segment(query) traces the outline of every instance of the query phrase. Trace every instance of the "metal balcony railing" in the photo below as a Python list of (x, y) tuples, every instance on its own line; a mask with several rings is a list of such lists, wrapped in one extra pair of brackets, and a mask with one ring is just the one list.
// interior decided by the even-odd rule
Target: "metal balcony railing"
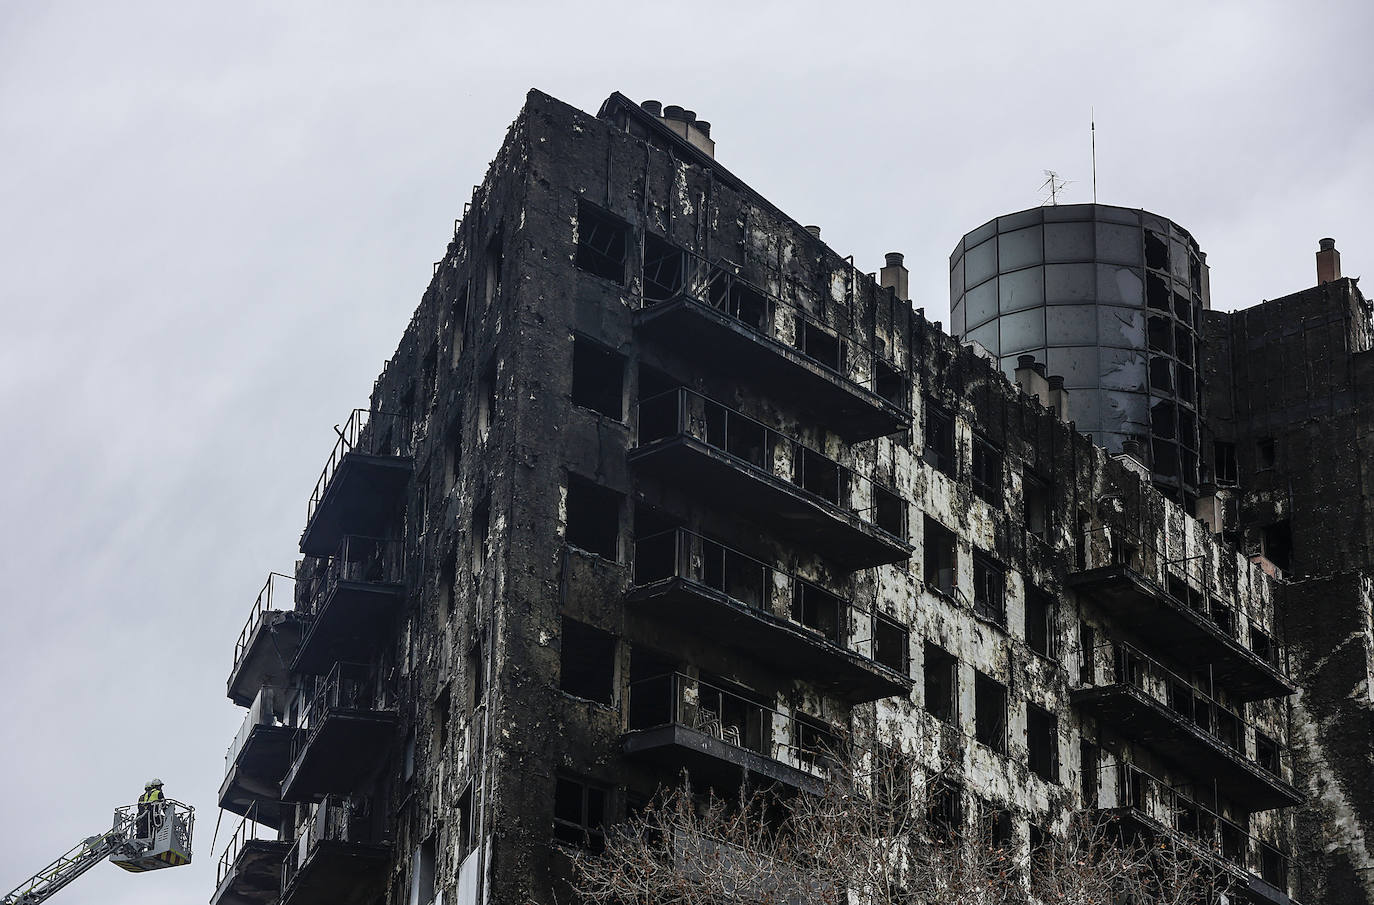
[(401, 456), (409, 453), (408, 420), (402, 414), (354, 408), (343, 427), (334, 426), (338, 436), (309, 500), (306, 523), (310, 523), (323, 500), (333, 477), (348, 454), (353, 453), (375, 456)]
[(905, 536), (906, 502), (895, 492), (760, 422), (683, 386), (641, 400), (637, 405), (635, 446), (643, 447), (654, 442), (682, 436), (691, 437), (731, 457), (742, 466), (785, 480), (813, 500), (851, 513), (872, 526), (902, 540)]
[(394, 707), (394, 700), (386, 683), (379, 681), (372, 668), (364, 664), (336, 663), (327, 676), (317, 680), (314, 693), (302, 711), (291, 746), (291, 759), (294, 763), (310, 744), (330, 714), (336, 711), (386, 711)]
[(1097, 773), (1095, 800), (1086, 801), (1088, 808), (1129, 810), (1143, 817), (1148, 824), (1164, 829), (1201, 850), (1261, 879), (1270, 885), (1287, 892), (1293, 859), (1275, 846), (1251, 835), (1245, 827), (1223, 816), (1200, 802), (1198, 796), (1126, 763), (1102, 764)]
[(629, 703), (629, 730), (634, 731), (668, 725), (676, 725), (697, 731), (732, 746), (746, 750), (819, 777), (828, 777), (841, 743), (834, 731), (816, 721), (800, 719), (743, 696), (681, 673), (669, 673), (631, 683)]
[(236, 737), (227, 749), (225, 760), (225, 771), (226, 777), (232, 769), (252, 732), (257, 726), (282, 727), (286, 725), (277, 714), (284, 712), (287, 692), (283, 689), (264, 685), (257, 693), (247, 712)]
[(404, 542), (399, 539), (385, 539), (355, 536), (344, 536), (335, 551), (328, 559), (322, 574), (311, 582), (302, 601), (303, 611), (308, 615), (318, 615), (334, 590), (342, 582), (366, 584), (404, 584)]
[(262, 841), (279, 842), (278, 833), (266, 831), (258, 821), (257, 805), (253, 805), (232, 833), (218, 862), (216, 886), (218, 887), (232, 871), (239, 854), (250, 841)]
[(293, 600), (294, 590), (284, 586), (285, 581), (294, 584), (293, 577), (271, 571), (254, 603), (247, 620), (236, 641), (234, 652), (234, 668), (237, 669), (248, 650), (255, 633), (264, 620), (266, 613), (275, 610), (284, 610), (288, 607), (273, 605), (283, 603), (290, 604)]
[[(1279, 780), (1288, 781), (1293, 776), (1290, 750), (1269, 733), (1219, 701), (1186, 678), (1130, 644), (1117, 641), (1100, 644), (1089, 652), (1090, 661), (1086, 675), (1080, 674), (1079, 678), (1091, 678), (1093, 686), (1099, 684), (1099, 677), (1106, 677), (1106, 683), (1132, 687), (1142, 692), (1179, 718)], [(1255, 752), (1251, 754), (1246, 735), (1255, 734)]]
[(746, 606), (773, 615), (784, 614), (791, 622), (816, 634), (835, 646), (852, 650), (855, 641), (872, 638), (872, 614), (861, 610), (851, 602), (791, 573), (686, 529), (676, 528), (638, 539), (634, 542), (633, 581), (636, 588), (669, 579), (680, 578), (720, 592)]
[(370, 845), (380, 842), (372, 831), (372, 822), (369, 818), (369, 804), (366, 800), (350, 797), (329, 796), (311, 807), (310, 816), (301, 824), (300, 833), (282, 864), (282, 889), (284, 893), (320, 843), (329, 841)]
[(848, 382), (873, 392), (904, 409), (908, 406), (904, 387), (886, 387), (879, 373), (880, 362), (892, 373), (900, 373), (895, 365), (872, 346), (847, 336), (838, 336), (802, 308), (786, 302), (738, 276), (728, 266), (715, 264), (691, 252), (658, 240), (659, 254), (646, 253), (641, 307), (648, 308), (655, 305), (685, 299), (710, 308), (729, 317), (752, 332), (788, 346)]

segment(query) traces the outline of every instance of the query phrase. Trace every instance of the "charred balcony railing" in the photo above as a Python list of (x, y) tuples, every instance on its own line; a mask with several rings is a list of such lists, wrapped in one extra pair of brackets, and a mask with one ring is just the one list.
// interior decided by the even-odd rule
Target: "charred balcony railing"
[(246, 622), (235, 643), (233, 666), (227, 684), (227, 696), (239, 706), (248, 706), (263, 685), (284, 682), (301, 640), (302, 625), (300, 617), (291, 607), (293, 599), (292, 578), (272, 571), (256, 599)]
[(1186, 770), (1208, 776), (1220, 793), (1254, 811), (1300, 804), (1303, 796), (1291, 785), (1292, 764), (1286, 747), (1190, 681), (1129, 644), (1114, 641), (1091, 650), (1088, 676), (1094, 683), (1071, 691), (1073, 704), (1099, 720), (1115, 724), (1120, 732), (1155, 748), (1160, 755)]
[(392, 848), (379, 830), (379, 823), (366, 799), (331, 796), (314, 805), (280, 868), (280, 905), (363, 905), (370, 902), (383, 891)]
[(336, 662), (368, 660), (405, 598), (404, 544), (401, 540), (346, 535), (304, 588), (300, 604), (307, 628), (292, 669), (299, 673), (322, 674)]
[(325, 678), (317, 680), (314, 695), (303, 710), (291, 740), (290, 765), (282, 783), (282, 799), (288, 801), (305, 801), (331, 794), (347, 794), (357, 790), (381, 765), (394, 740), (398, 716), (393, 689), (368, 666), (354, 663), (338, 663)]
[(911, 426), (907, 381), (902, 371), (867, 344), (833, 333), (810, 314), (749, 283), (724, 266), (716, 265), (651, 236), (646, 250), (640, 331), (709, 360), (715, 370), (747, 379), (775, 398), (784, 398), (804, 408), (852, 442), (893, 433)]
[(809, 679), (855, 702), (909, 693), (912, 686), (903, 664), (880, 664), (873, 655), (875, 616), (819, 585), (686, 529), (676, 528), (634, 541), (633, 586), (626, 600), (656, 615), (743, 651), (793, 676)]
[(669, 480), (690, 482), (694, 492), (744, 512), (768, 512), (768, 525), (814, 546), (852, 569), (909, 559), (913, 549), (906, 541), (906, 503), (900, 495), (750, 417), (681, 386), (641, 401), (637, 407), (636, 441), (629, 460), (636, 469)]
[(277, 832), (267, 830), (260, 824), (276, 822), (267, 820), (251, 807), (232, 834), (218, 863), (216, 888), (209, 905), (265, 905), (276, 902), (280, 893), (283, 860), (291, 848), (290, 842), (279, 840)]
[(736, 785), (747, 776), (809, 792), (818, 792), (831, 771), (839, 742), (834, 732), (822, 723), (781, 713), (765, 704), (684, 674), (669, 673), (630, 684), (628, 732), (623, 745), (627, 754), (650, 760), (676, 771), (686, 769), (696, 781), (725, 786)]
[[(1078, 559), (1065, 584), (1096, 599), (1116, 621), (1148, 641), (1162, 645), (1191, 667), (1209, 669), (1217, 682), (1244, 699), (1251, 700), (1290, 695), (1297, 689), (1288, 677), (1281, 643), (1273, 632), (1266, 631), (1238, 611), (1191, 587), (1174, 567), (1200, 556), (1180, 555), (1170, 560), (1164, 552), (1132, 535), (1106, 545), (1093, 545), (1090, 532), (1080, 536)], [(1242, 627), (1248, 629), (1249, 644), (1242, 642)]]
[(265, 822), (276, 825), (281, 816), (280, 785), (289, 764), (291, 740), (295, 731), (282, 720), (286, 709), (286, 690), (264, 685), (252, 703), (237, 735), (226, 754), (224, 779), (219, 792), (219, 806), (223, 809), (242, 816), (254, 810)]
[(306, 527), (302, 535), (300, 547), (302, 553), (317, 556), (329, 555), (344, 535), (380, 536), (386, 534), (398, 516), (413, 467), (408, 418), (401, 414), (355, 409), (343, 428), (335, 427), (338, 437), (309, 501)]
[(1130, 764), (1114, 763), (1099, 767), (1090, 800), (1085, 803), (1089, 808), (1113, 812), (1147, 834), (1167, 837), (1182, 843), (1196, 854), (1211, 858), (1231, 879), (1237, 892), (1256, 905), (1291, 905), (1292, 859), (1275, 846), (1254, 836), (1242, 825), (1221, 815), (1203, 802), (1204, 796), (1170, 784)]

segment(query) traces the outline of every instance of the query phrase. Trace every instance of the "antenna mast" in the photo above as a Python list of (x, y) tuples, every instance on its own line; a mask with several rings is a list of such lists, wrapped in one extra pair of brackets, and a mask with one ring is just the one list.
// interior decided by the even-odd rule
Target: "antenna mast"
[(1039, 187), (1042, 192), (1048, 187), (1049, 191), (1049, 198), (1041, 206), (1057, 206), (1059, 194), (1071, 181), (1061, 179), (1056, 171), (1050, 170), (1043, 170), (1043, 174), (1047, 177), (1044, 183)]
[(1093, 203), (1097, 204), (1097, 178), (1095, 148), (1095, 109), (1090, 106), (1090, 128), (1091, 138), (1092, 162)]

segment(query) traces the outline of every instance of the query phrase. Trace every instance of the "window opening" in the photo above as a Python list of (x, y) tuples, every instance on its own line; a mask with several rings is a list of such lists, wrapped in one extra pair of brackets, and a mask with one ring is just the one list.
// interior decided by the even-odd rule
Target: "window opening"
[(446, 685), (439, 694), (434, 703), (432, 723), (434, 727), (434, 740), (436, 750), (441, 753), (445, 750), (448, 742), (451, 712), (451, 701), (450, 686)]
[(618, 559), (621, 495), (583, 478), (570, 474), (568, 478), (566, 506), (566, 540), (570, 545), (612, 561)]
[(1043, 540), (1047, 540), (1049, 536), (1052, 510), (1050, 489), (1047, 483), (1028, 473), (1023, 473), (1023, 516), (1027, 532)]
[(903, 675), (908, 675), (908, 632), (907, 628), (884, 614), (879, 613), (874, 616), (874, 637), (873, 648), (875, 661)]
[(573, 344), (572, 400), (575, 405), (591, 409), (619, 421), (623, 419), (623, 395), (624, 357), (615, 352), (580, 337), (575, 337)]
[(904, 537), (906, 532), (906, 503), (896, 492), (873, 483), (872, 487), (874, 523), (883, 530), (897, 537)]
[(410, 898), (411, 905), (430, 905), (435, 896), (435, 866), (437, 849), (435, 835), (431, 833), (414, 852), (411, 881)]
[(875, 371), (875, 390), (879, 396), (894, 404), (904, 408), (906, 404), (907, 381), (904, 375), (896, 368), (881, 360), (876, 360), (874, 365)]
[(925, 584), (930, 588), (946, 595), (952, 595), (956, 584), (956, 538), (953, 532), (926, 516), (924, 520), (923, 539), (923, 571)]
[(1256, 730), (1256, 761), (1261, 768), (1276, 776), (1281, 775), (1281, 757), (1279, 745), (1275, 740)]
[(645, 237), (645, 249), (643, 294), (646, 302), (666, 301), (677, 295), (683, 287), (686, 256), (683, 250), (650, 232)]
[(993, 505), (1000, 505), (1002, 493), (1002, 453), (987, 439), (975, 434), (973, 445), (972, 464), (972, 481), (974, 493), (987, 502)]
[(1028, 586), (1026, 590), (1025, 609), (1025, 635), (1028, 646), (1037, 654), (1052, 659), (1058, 656), (1057, 607), (1054, 597), (1042, 590)]
[(961, 787), (942, 778), (931, 779), (927, 794), (927, 825), (933, 841), (937, 844), (953, 844), (959, 836), (962, 820), (961, 797)]
[(610, 706), (614, 698), (615, 656), (616, 644), (615, 637), (608, 632), (587, 624), (562, 617), (560, 690), (574, 696)]
[(934, 644), (926, 642), (924, 646), (924, 684), (925, 710), (940, 720), (952, 724), (958, 724), (958, 661), (955, 656)]
[(1006, 753), (1007, 690), (1005, 686), (980, 671), (975, 671), (975, 737), (977, 741), (1002, 754)]
[(957, 477), (957, 462), (955, 448), (954, 420), (952, 415), (932, 402), (927, 401), (925, 406), (924, 457), (926, 462), (939, 471), (951, 477)]
[(472, 693), (471, 697), (472, 707), (475, 710), (483, 704), (486, 690), (485, 660), (482, 642), (480, 640), (474, 643), (467, 656), (467, 669)]
[(975, 551), (973, 558), (973, 606), (975, 615), (1001, 626), (1006, 626), (1005, 587), (1005, 573), (1001, 566), (981, 551)]
[(578, 269), (623, 285), (625, 276), (625, 262), (627, 254), (628, 224), (621, 220), (583, 201), (578, 202), (578, 228), (575, 265)]
[(475, 510), (472, 517), (472, 526), (469, 539), (471, 546), (471, 568), (474, 575), (479, 574), (482, 570), (488, 557), (489, 546), (490, 510), (489, 502), (484, 501)]
[(802, 713), (796, 713), (793, 720), (794, 744), (798, 760), (805, 764), (815, 767), (824, 767), (839, 756), (838, 739), (833, 729), (821, 720)]
[(473, 817), (472, 798), (472, 787), (470, 783), (464, 790), (457, 803), (458, 817), (458, 853), (460, 861), (475, 847), (475, 829)]
[(1027, 714), (1028, 764), (1032, 772), (1046, 780), (1055, 783), (1059, 782), (1059, 751), (1057, 718), (1047, 710), (1034, 704), (1027, 703)]
[(595, 852), (599, 852), (604, 849), (604, 837), (606, 794), (605, 790), (565, 777), (558, 777), (555, 784), (554, 803), (554, 837), (556, 841)]
[(991, 849), (1005, 852), (1010, 850), (1014, 843), (1014, 830), (1010, 813), (990, 802), (982, 799), (979, 811), (981, 836), (985, 844)]
[(1095, 809), (1098, 805), (1100, 781), (1099, 774), (1099, 750), (1093, 742), (1084, 739), (1080, 741), (1080, 771), (1082, 804), (1085, 809)]
[(503, 262), (502, 233), (499, 228), (488, 244), (485, 259), (484, 286), (484, 304), (488, 309), (499, 293), (502, 278)]
[(464, 349), (467, 326), (468, 302), (468, 296), (466, 286), (459, 293), (451, 306), (449, 315), (450, 321), (449, 327), (450, 345), (450, 367), (458, 367)]
[(804, 319), (800, 333), (802, 340), (801, 350), (806, 356), (827, 369), (840, 373), (845, 371), (844, 343), (840, 338)]
[(496, 414), (497, 394), (497, 363), (494, 357), (484, 369), (477, 385), (477, 400), (478, 404), (477, 419), (478, 436), (481, 441), (485, 441), (489, 435)]
[(799, 459), (800, 471), (797, 483), (805, 490), (837, 505), (841, 502), (842, 496), (843, 474), (838, 463), (821, 454), (803, 446)]
[(832, 643), (843, 644), (844, 605), (840, 598), (808, 582), (797, 581), (792, 607), (792, 617), (794, 621), (820, 634)]
[(1276, 464), (1276, 443), (1274, 438), (1258, 438), (1256, 442), (1257, 470), (1266, 470), (1274, 468)]

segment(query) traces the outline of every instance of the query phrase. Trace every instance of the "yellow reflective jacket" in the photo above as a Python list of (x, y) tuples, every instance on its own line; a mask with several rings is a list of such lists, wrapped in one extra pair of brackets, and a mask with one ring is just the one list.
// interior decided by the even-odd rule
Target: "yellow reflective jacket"
[(150, 804), (162, 800), (164, 796), (161, 789), (154, 788), (146, 791), (138, 800), (138, 804)]

